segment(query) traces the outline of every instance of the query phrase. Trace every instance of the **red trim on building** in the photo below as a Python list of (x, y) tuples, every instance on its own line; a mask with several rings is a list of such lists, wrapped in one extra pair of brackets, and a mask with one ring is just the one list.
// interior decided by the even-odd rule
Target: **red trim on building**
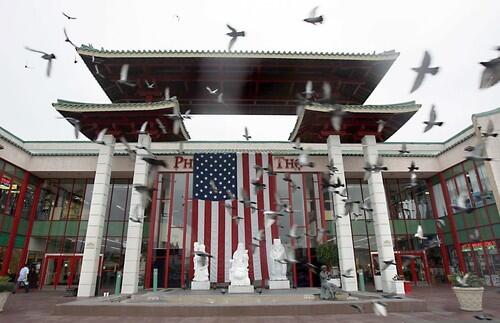
[[(277, 211), (279, 211), (276, 204), (277, 188), (277, 176), (275, 175), (270, 175), (269, 177), (268, 175), (269, 183), (269, 192), (270, 210)], [(271, 226), (271, 235), (273, 239), (278, 239), (279, 237), (279, 219), (276, 219), (275, 224), (274, 222)], [(274, 171), (273, 158), (272, 154), (268, 154), (268, 167), (272, 170)]]
[(466, 272), (465, 263), (461, 249), (460, 242), (457, 231), (454, 217), (454, 213), (451, 205), (451, 201), (446, 182), (443, 173), (439, 173), (439, 177), (441, 186), (443, 193), (446, 210), (450, 226), (450, 232), (452, 236), (455, 248), (459, 263), (459, 270), (462, 272)]
[[(302, 173), (302, 181), (303, 203), (303, 211), (305, 227), (305, 232), (310, 235), (309, 220), (309, 211), (307, 207), (308, 203), (306, 191), (307, 191), (308, 187), (306, 186), (307, 182), (306, 173)], [(311, 247), (311, 243), (309, 238), (306, 234), (304, 237), (306, 244), (306, 251), (307, 259), (308, 263), (311, 263), (311, 253), (310, 251)], [(312, 270), (308, 267), (309, 286), (312, 287)]]
[(173, 201), (174, 189), (175, 177), (173, 177), (180, 174), (171, 173), (170, 176), (170, 180), (169, 205), (169, 209), (167, 225), (166, 245), (165, 266), (164, 285), (166, 289), (168, 286), (168, 276), (170, 264), (169, 261), (170, 252), (170, 248), (169, 244), (170, 242), (171, 224), (173, 216)]
[[(443, 261), (443, 265), (446, 277), (450, 274), (450, 265), (449, 258), (447, 250), (445, 243), (445, 239), (443, 230), (437, 225), (437, 221), (434, 221), (439, 240), (440, 240), (440, 250)], [(435, 220), (439, 219), (437, 207), (435, 198), (431, 182), (427, 179), (427, 188), (429, 192), (431, 204), (433, 211), (432, 213)]]
[(15, 240), (17, 233), (18, 228), (22, 213), (25, 198), (29, 182), (29, 178), (30, 174), (26, 171), (23, 178), (21, 190), (18, 198), (16, 202), (16, 207), (14, 215), (14, 220), (12, 226), (12, 228), (10, 232), (9, 239), (7, 246), (7, 250), (3, 260), (1, 272), (2, 275), (6, 275), (8, 272), (10, 262), (12, 257), (12, 253), (15, 245)]
[(186, 179), (183, 204), (183, 242), (182, 246), (181, 269), (181, 287), (186, 287), (185, 281), (186, 253), (186, 249), (187, 224), (188, 202), (190, 175), (189, 173), (186, 173)]

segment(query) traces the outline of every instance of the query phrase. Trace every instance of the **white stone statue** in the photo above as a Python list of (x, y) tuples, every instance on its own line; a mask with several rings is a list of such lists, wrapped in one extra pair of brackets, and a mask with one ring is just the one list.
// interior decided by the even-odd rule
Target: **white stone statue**
[(276, 281), (287, 280), (287, 264), (280, 262), (286, 259), (286, 252), (284, 247), (279, 238), (277, 239), (273, 239), (273, 244), (270, 251), (270, 255), (271, 259), (270, 263), (270, 280)]
[(209, 282), (209, 272), (208, 267), (209, 263), (207, 257), (204, 257), (197, 254), (197, 252), (205, 253), (205, 245), (196, 241), (194, 244), (194, 250), (195, 254), (193, 259), (194, 267), (194, 276), (193, 281), (200, 282)]
[(229, 278), (232, 286), (249, 286), (250, 282), (248, 270), (248, 260), (249, 262), (248, 250), (246, 250), (243, 243), (238, 243), (237, 249), (236, 249), (230, 262), (231, 268), (230, 266)]

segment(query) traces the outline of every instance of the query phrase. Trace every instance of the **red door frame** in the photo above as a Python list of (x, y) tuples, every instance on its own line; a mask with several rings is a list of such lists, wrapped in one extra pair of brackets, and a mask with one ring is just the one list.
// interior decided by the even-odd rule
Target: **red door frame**
[[(431, 279), (430, 272), (427, 259), (427, 255), (425, 251), (394, 251), (396, 258), (397, 265), (398, 275), (401, 275), (402, 266), (403, 262), (402, 257), (407, 256), (419, 257), (422, 259), (425, 279), (430, 286), (431, 284)], [(416, 286), (418, 281), (417, 275), (416, 266), (416, 260), (412, 258), (410, 261), (410, 268), (412, 276), (412, 281)]]
[(21, 186), (21, 190), (19, 196), (17, 200), (15, 209), (13, 222), (8, 241), (6, 253), (4, 257), (2, 267), (0, 273), (2, 276), (7, 274), (12, 256), (12, 253), (15, 246), (15, 241), (17, 234), (18, 227), (21, 219), (24, 202), (29, 182), (30, 173), (25, 172)]
[[(59, 282), (61, 270), (65, 259), (69, 259), (70, 263), (70, 275), (68, 276), (67, 285), (69, 287), (72, 285), (74, 278), (77, 273), (77, 264), (83, 262), (83, 254), (66, 253), (64, 254), (45, 254), (44, 259), (42, 263), (42, 269), (39, 282), (39, 289), (45, 288), (45, 281), (47, 273), (47, 267), (50, 259), (53, 259), (55, 262), (55, 268), (56, 272), (52, 284), (56, 290)], [(102, 269), (103, 255), (101, 254), (99, 258), (98, 276), (101, 276)]]

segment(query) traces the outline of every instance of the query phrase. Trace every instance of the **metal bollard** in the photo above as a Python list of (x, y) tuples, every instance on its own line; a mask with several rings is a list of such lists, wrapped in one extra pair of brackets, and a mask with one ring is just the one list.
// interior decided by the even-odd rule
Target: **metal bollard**
[(118, 271), (116, 275), (115, 288), (114, 294), (117, 295), (121, 294), (121, 283), (122, 275), (121, 271)]
[(153, 292), (156, 292), (157, 291), (158, 279), (158, 269), (156, 268), (154, 268), (153, 273)]
[(365, 287), (364, 274), (363, 270), (358, 270), (358, 279), (359, 291), (365, 292), (366, 291)]

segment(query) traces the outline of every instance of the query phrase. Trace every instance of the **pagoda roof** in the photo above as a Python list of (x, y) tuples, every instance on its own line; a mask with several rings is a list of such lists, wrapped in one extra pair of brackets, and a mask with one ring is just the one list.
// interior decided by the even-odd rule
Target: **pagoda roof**
[[(421, 106), (413, 101), (403, 103), (380, 105), (329, 105), (313, 103), (304, 107), (299, 114), (294, 128), (289, 137), (289, 141), (294, 141), (299, 137), (301, 142), (312, 143), (324, 143), (329, 135), (340, 135), (342, 143), (359, 143), (364, 135), (375, 135), (378, 141), (383, 142), (389, 138), (415, 114)], [(340, 110), (346, 112), (342, 119), (342, 127), (338, 132), (333, 129), (331, 122), (331, 112)], [(377, 131), (379, 120), (385, 121), (385, 125), (381, 133)]]
[[(363, 104), (388, 70), (399, 54), (393, 50), (375, 54), (358, 53), (233, 51), (133, 50), (104, 50), (82, 45), (77, 51), (106, 94), (113, 103), (131, 103), (160, 101), (164, 99), (164, 89), (168, 87), (171, 94), (177, 96), (182, 110), (190, 109), (192, 114), (231, 114), (292, 115), (296, 113), (296, 94), (303, 92), (307, 81), (312, 81), (315, 88), (320, 88), (323, 82), (330, 82), (332, 89), (332, 94), (338, 104)], [(132, 87), (118, 83), (121, 67), (125, 64), (129, 64), (128, 80), (136, 85)], [(217, 103), (217, 95), (212, 95), (206, 90), (206, 86), (223, 93), (224, 104)], [(146, 82), (155, 85), (148, 88)]]
[[(153, 140), (166, 142), (171, 141), (184, 141), (190, 138), (184, 124), (183, 120), (179, 120), (180, 125), (178, 134), (177, 135), (172, 132), (173, 124), (173, 120), (166, 115), (174, 113), (174, 109), (179, 107), (179, 102), (173, 98), (171, 99), (157, 102), (145, 103), (112, 103), (108, 104), (96, 103), (88, 103), (60, 100), (52, 104), (55, 109), (65, 118), (74, 118), (80, 121), (80, 132), (91, 140), (95, 139), (101, 129), (108, 128), (107, 133), (113, 135), (117, 138), (123, 136), (127, 141), (136, 142), (140, 127), (145, 121), (149, 121), (147, 129)], [(157, 118), (165, 127), (167, 131), (166, 135), (159, 127), (159, 124)]]

